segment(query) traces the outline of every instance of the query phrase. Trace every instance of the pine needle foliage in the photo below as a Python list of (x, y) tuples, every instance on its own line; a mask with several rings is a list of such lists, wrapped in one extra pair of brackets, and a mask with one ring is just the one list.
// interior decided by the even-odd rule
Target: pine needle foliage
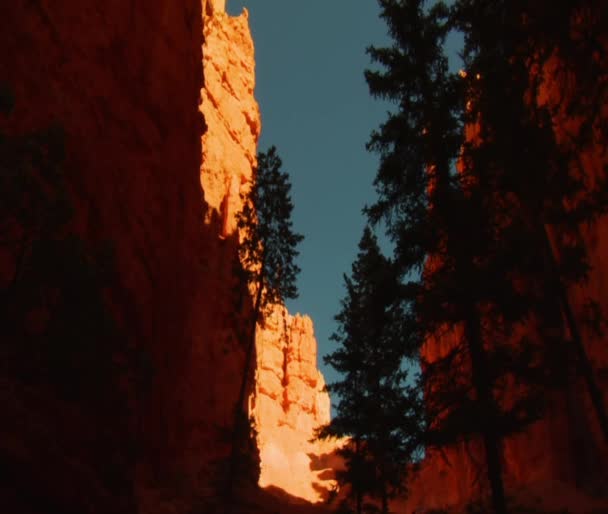
[(303, 240), (303, 236), (293, 231), (292, 212), (294, 207), (291, 198), (291, 186), (288, 173), (282, 170), (282, 161), (273, 145), (268, 151), (259, 153), (255, 179), (248, 193), (243, 196), (243, 208), (237, 215), (237, 225), (242, 235), (239, 250), (240, 270), (244, 283), (255, 296), (249, 325), (241, 337), (246, 348), (245, 364), (241, 379), (239, 395), (235, 408), (232, 436), (232, 447), (225, 493), (225, 504), (227, 513), (233, 509), (232, 493), (236, 482), (247, 477), (241, 477), (240, 467), (252, 470), (252, 465), (238, 466), (252, 460), (250, 455), (244, 455), (240, 448), (251, 450), (252, 431), (247, 415), (243, 412), (247, 388), (253, 366), (256, 328), (273, 305), (283, 305), (286, 299), (298, 297), (296, 279), (300, 269), (296, 263), (298, 254), (297, 245)]
[[(595, 184), (588, 184), (589, 170), (583, 169), (575, 156), (603, 129), (589, 103), (575, 94), (564, 109), (583, 118), (575, 143), (565, 145), (557, 138), (553, 122), (558, 113), (537, 102), (543, 66), (557, 55), (565, 73), (597, 103), (603, 92), (589, 77), (605, 76), (598, 27), (588, 1), (570, 2), (553, 11), (546, 2), (462, 0), (450, 4), (417, 0), (379, 0), (382, 18), (386, 21), (392, 45), (368, 50), (379, 69), (365, 72), (372, 95), (394, 102), (395, 109), (371, 137), (368, 147), (381, 157), (375, 183), (379, 199), (366, 210), (372, 223), (383, 222), (395, 247), (394, 261), (402, 281), (396, 297), (414, 313), (415, 323), (403, 325), (403, 353), (411, 353), (412, 343), (422, 350), (426, 342), (444, 341), (451, 349), (431, 362), (423, 362), (426, 405), (430, 419), (426, 436), (428, 445), (442, 447), (463, 439), (480, 438), (484, 447), (486, 473), (496, 514), (507, 513), (502, 474), (502, 439), (524, 429), (542, 415), (544, 395), (552, 388), (564, 383), (571, 355), (576, 355), (578, 370), (585, 379), (601, 425), (606, 424), (605, 410), (567, 296), (567, 285), (584, 282), (589, 272), (587, 256), (578, 231), (581, 223), (592, 223), (606, 211), (606, 171), (595, 173)], [(449, 72), (445, 50), (446, 36), (453, 30), (464, 34), (464, 71)], [(549, 232), (563, 235), (558, 258), (551, 247)], [(594, 58), (581, 66), (586, 51)], [(552, 11), (550, 21), (542, 14)]]
[(349, 437), (352, 441), (340, 451), (346, 462), (346, 471), (339, 476), (341, 482), (348, 484), (358, 513), (364, 512), (366, 496), (381, 502), (381, 512), (388, 513), (389, 499), (403, 494), (407, 464), (414, 459), (421, 443), (423, 416), (421, 398), (416, 388), (411, 385), (413, 378), (408, 376), (408, 366), (403, 354), (401, 334), (398, 329), (406, 317), (399, 304), (393, 302), (398, 284), (396, 268), (392, 262), (381, 254), (377, 241), (370, 228), (366, 227), (359, 245), (359, 251), (350, 276), (344, 276), (346, 295), (341, 303), (342, 308), (335, 318), (338, 323), (338, 330), (331, 338), (339, 347), (323, 360), (341, 374), (343, 379), (327, 386), (337, 399), (336, 415), (329, 424), (320, 431), (319, 437)]
[(243, 230), (244, 238), (239, 247), (239, 254), (245, 280), (257, 289), (261, 287), (262, 293), (260, 307), (283, 302), (297, 297), (296, 279), (300, 269), (296, 263), (298, 253), (297, 247), (304, 237), (293, 230), (292, 213), (294, 207), (291, 198), (291, 187), (288, 174), (281, 170), (282, 162), (277, 152), (276, 147), (272, 146), (267, 152), (258, 154), (258, 164), (255, 181), (245, 199), (244, 206), (237, 219), (238, 228)]

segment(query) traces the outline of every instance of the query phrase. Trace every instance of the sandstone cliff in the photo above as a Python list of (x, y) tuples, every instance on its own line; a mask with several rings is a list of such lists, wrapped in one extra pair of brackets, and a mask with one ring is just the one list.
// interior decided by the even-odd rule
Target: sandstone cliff
[(264, 487), (273, 486), (281, 489), (293, 496), (313, 502), (326, 498), (328, 492), (335, 484), (332, 463), (328, 458), (337, 445), (334, 441), (312, 441), (315, 429), (330, 422), (330, 401), (322, 375), (317, 368), (317, 344), (314, 336), (312, 320), (305, 316), (291, 316), (284, 307), (277, 306), (259, 330), (256, 337), (257, 357), (257, 366), (254, 392), (250, 400), (250, 411), (255, 418), (261, 463), (260, 485)]
[[(15, 111), (1, 125), (11, 134), (27, 134), (55, 123), (61, 126), (65, 134), (66, 174), (74, 205), (73, 229), (91, 246), (106, 240), (114, 250), (114, 267), (109, 297), (118, 323), (131, 348), (143, 349), (153, 363), (153, 383), (133, 401), (132, 435), (137, 442), (138, 468), (170, 474), (190, 458), (190, 447), (214, 436), (214, 425), (222, 422), (221, 409), (214, 405), (220, 387), (213, 385), (221, 376), (215, 355), (221, 355), (220, 325), (214, 316), (201, 316), (207, 305), (228, 304), (227, 292), (222, 286), (225, 263), (212, 257), (222, 249), (217, 241), (217, 228), (203, 223), (207, 210), (200, 185), (201, 139), (205, 124), (198, 107), (203, 78), (202, 58), (203, 18), (199, 1), (93, 2), (19, 1), (4, 3), (0, 20), (0, 43), (4, 49), (0, 64), (0, 80), (8, 84), (15, 96)], [(94, 439), (101, 427), (78, 421), (78, 416), (61, 416), (62, 402), (49, 391), (36, 391), (26, 395), (24, 386), (16, 384), (10, 397), (47, 430), (17, 429), (0, 437), (3, 442), (12, 440), (11, 446), (2, 446), (3, 460), (9, 452), (20, 463), (28, 462), (27, 491), (40, 491), (40, 502), (64, 511), (111, 512), (99, 495), (113, 498), (109, 483), (100, 479), (99, 464), (89, 454), (87, 439)], [(202, 425), (191, 414), (195, 401), (210, 409)], [(192, 370), (190, 356), (197, 352), (206, 354), (203, 369)], [(117, 448), (102, 447), (99, 451), (111, 457)], [(13, 412), (3, 400), (2, 410), (11, 420)], [(218, 291), (217, 301), (211, 301), (209, 291)], [(130, 464), (124, 463), (131, 475), (136, 472)], [(59, 483), (70, 483), (68, 490)]]
[[(196, 505), (203, 510), (217, 497), (219, 475), (227, 455), (246, 350), (238, 335), (251, 313), (250, 297), (236, 277), (238, 235), (235, 231), (235, 215), (241, 207), (240, 195), (252, 181), (261, 119), (254, 95), (254, 53), (246, 12), (234, 18), (224, 12), (225, 0), (161, 0), (99, 3), (86, 0), (80, 3), (17, 0), (4, 6), (0, 18), (0, 82), (8, 84), (15, 97), (15, 110), (8, 119), (0, 119), (1, 130), (18, 136), (58, 123), (65, 133), (66, 174), (74, 211), (72, 229), (91, 247), (108, 242), (115, 253), (108, 301), (128, 347), (145, 357), (150, 379), (142, 388), (126, 392), (131, 409), (127, 432), (115, 436), (136, 443), (127, 456), (116, 442), (96, 447), (101, 426), (49, 391), (32, 388), (1, 375), (0, 408), (11, 422), (0, 426), (0, 460), (13, 470), (11, 487), (0, 486), (0, 502), (16, 511), (45, 512), (47, 508), (93, 513), (130, 512), (135, 501), (141, 513), (186, 511)], [(279, 306), (273, 318), (259, 330), (257, 384), (252, 386), (252, 412), (257, 422), (263, 469), (262, 482), (305, 498), (317, 498), (313, 483), (323, 482), (310, 467), (311, 455), (324, 449), (308, 443), (315, 425), (329, 419), (329, 402), (316, 366), (316, 348), (310, 319), (290, 316)], [(113, 469), (130, 480), (130, 490), (115, 492), (101, 469)], [(287, 320), (287, 338), (278, 328), (284, 316)]]
[[(290, 316), (284, 306), (274, 306), (270, 314), (256, 332), (256, 348), (255, 385), (249, 401), (249, 414), (254, 417), (260, 458), (261, 474), (259, 482), (262, 487), (274, 486), (293, 496), (315, 502), (332, 483), (326, 483), (317, 476), (321, 470), (311, 470), (311, 459), (324, 452), (321, 443), (310, 443), (315, 428), (329, 421), (329, 398), (324, 389), (324, 380), (317, 368), (316, 342), (310, 317)], [(237, 18), (232, 18), (224, 12), (222, 1), (210, 4), (209, 16), (205, 18), (204, 71), (205, 80), (201, 107), (208, 129), (203, 138), (203, 161), (201, 169), (201, 182), (207, 203), (220, 218), (220, 238), (230, 238), (236, 229), (235, 215), (242, 207), (241, 195), (251, 182), (256, 162), (257, 139), (260, 131), (260, 116), (253, 95), (255, 79), (254, 70), (254, 50), (247, 22), (247, 11)], [(226, 373), (226, 380), (240, 379), (243, 371), (242, 366)]]
[[(255, 385), (249, 400), (249, 413), (254, 419), (261, 465), (260, 486), (277, 488), (292, 496), (314, 502), (322, 498), (334, 484), (331, 471), (322, 467), (320, 456), (331, 451), (332, 443), (309, 442), (318, 426), (329, 422), (330, 402), (321, 373), (317, 370), (317, 346), (310, 318), (290, 315), (284, 306), (277, 305), (256, 332), (256, 348)], [(253, 45), (247, 23), (247, 10), (237, 19), (225, 14), (222, 2), (212, 2), (205, 23), (204, 65), (205, 87), (202, 91), (202, 110), (208, 129), (203, 139), (203, 162), (201, 170), (201, 181), (206, 201), (220, 216), (220, 238), (229, 238), (235, 232), (235, 214), (242, 208), (241, 195), (253, 178), (260, 125), (260, 117), (253, 93), (255, 83)], [(241, 377), (242, 367), (225, 376), (230, 380)]]

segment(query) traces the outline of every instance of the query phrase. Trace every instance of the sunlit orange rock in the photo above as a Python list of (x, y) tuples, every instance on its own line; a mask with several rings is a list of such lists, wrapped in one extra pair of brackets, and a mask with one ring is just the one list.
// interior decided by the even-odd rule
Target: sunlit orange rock
[(259, 108), (254, 96), (255, 76), (254, 48), (248, 25), (248, 15), (246, 9), (239, 17), (232, 17), (223, 11), (224, 1), (208, 0), (204, 26), (203, 67), (205, 84), (201, 91), (201, 110), (207, 125), (207, 130), (203, 137), (202, 145), (201, 184), (207, 204), (212, 208), (208, 210), (208, 216), (220, 213), (222, 220), (222, 237), (228, 237), (235, 229), (235, 216), (242, 206), (240, 195), (242, 187), (251, 181), (256, 163), (257, 143), (261, 128)]
[(218, 459), (226, 458), (229, 446), (218, 432), (230, 430), (234, 422), (234, 410), (239, 392), (239, 379), (244, 369), (245, 349), (240, 337), (244, 326), (248, 326), (249, 298), (236, 276), (238, 236), (236, 232), (236, 215), (243, 205), (239, 194), (251, 183), (256, 162), (257, 142), (261, 128), (259, 108), (254, 96), (255, 74), (254, 48), (249, 28), (247, 11), (236, 17), (229, 16), (224, 10), (225, 1), (209, 0), (202, 3), (202, 69), (204, 81), (199, 86), (197, 108), (205, 122), (206, 130), (199, 135), (201, 153), (198, 160), (197, 186), (202, 195), (203, 211), (195, 221), (197, 229), (208, 235), (201, 250), (191, 249), (192, 258), (201, 265), (200, 280), (194, 280), (195, 293), (190, 310), (190, 324), (184, 327), (186, 336), (191, 342), (179, 379), (182, 385), (177, 401), (185, 411), (179, 444), (185, 446), (181, 472), (196, 478), (194, 485), (204, 487), (216, 471)]
[(255, 420), (261, 463), (260, 485), (264, 487), (275, 486), (295, 497), (314, 502), (320, 501), (335, 484), (333, 471), (328, 460), (337, 446), (335, 441), (313, 441), (315, 429), (330, 422), (330, 400), (325, 388), (324, 378), (317, 368), (317, 344), (314, 334), (312, 320), (306, 316), (291, 316), (283, 306), (275, 306), (263, 325), (258, 328), (256, 340), (257, 364), (255, 390), (250, 400), (250, 411)]
[[(250, 400), (250, 413), (255, 419), (261, 464), (260, 485), (277, 487), (291, 495), (312, 501), (320, 499), (333, 482), (317, 476), (325, 469), (311, 469), (312, 457), (316, 455), (315, 466), (320, 467), (318, 458), (330, 449), (330, 443), (310, 443), (315, 428), (329, 421), (330, 405), (323, 378), (317, 367), (317, 346), (310, 317), (290, 316), (284, 306), (276, 306), (257, 331), (256, 340), (257, 361), (254, 391)], [(232, 18), (224, 12), (222, 1), (208, 2), (205, 23), (204, 67), (205, 86), (201, 92), (201, 109), (209, 129), (203, 137), (203, 158), (201, 170), (201, 181), (206, 201), (213, 209), (208, 211), (208, 223), (218, 213), (221, 221), (220, 238), (228, 238), (236, 231), (235, 214), (243, 207), (240, 195), (249, 186), (256, 163), (257, 140), (260, 132), (260, 115), (253, 94), (255, 84), (253, 46), (247, 23), (247, 10), (240, 17)], [(238, 366), (226, 374), (226, 378), (237, 383), (243, 372), (243, 362), (237, 359)]]

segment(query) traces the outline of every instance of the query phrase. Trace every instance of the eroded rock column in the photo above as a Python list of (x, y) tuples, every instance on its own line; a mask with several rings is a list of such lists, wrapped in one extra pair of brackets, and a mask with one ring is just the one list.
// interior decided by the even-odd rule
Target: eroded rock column
[(250, 408), (256, 423), (261, 462), (260, 486), (264, 487), (273, 486), (281, 489), (293, 496), (315, 502), (324, 498), (328, 490), (334, 486), (333, 473), (335, 441), (312, 441), (315, 429), (330, 421), (330, 399), (326, 390), (323, 376), (317, 368), (317, 346), (312, 321), (308, 316), (290, 315), (284, 306), (276, 306), (264, 325), (259, 327), (256, 340), (257, 354), (256, 387), (250, 401)]

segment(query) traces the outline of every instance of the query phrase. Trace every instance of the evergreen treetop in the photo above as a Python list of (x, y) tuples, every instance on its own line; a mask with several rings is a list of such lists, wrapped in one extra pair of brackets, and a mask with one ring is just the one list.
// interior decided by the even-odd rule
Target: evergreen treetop
[(246, 394), (254, 359), (256, 327), (271, 305), (281, 304), (288, 298), (297, 298), (296, 279), (300, 269), (294, 261), (299, 253), (296, 247), (303, 240), (303, 236), (294, 232), (291, 218), (293, 207), (290, 194), (291, 188), (288, 174), (282, 170), (282, 162), (273, 145), (266, 153), (258, 152), (258, 164), (250, 190), (243, 197), (243, 208), (237, 215), (237, 226), (242, 232), (242, 239), (239, 245), (240, 270), (247, 286), (253, 289), (254, 301), (249, 324), (241, 335), (242, 342), (246, 349), (245, 361), (235, 410), (232, 434), (232, 447), (225, 493), (225, 512), (229, 514), (233, 508), (233, 488), (239, 474), (239, 462), (249, 462), (253, 436), (244, 408)]
[(281, 170), (282, 162), (277, 152), (276, 147), (272, 146), (266, 153), (259, 153), (255, 180), (249, 192), (244, 198), (244, 205), (237, 218), (237, 226), (245, 232), (239, 248), (239, 255), (247, 282), (263, 289), (261, 306), (282, 302), (286, 299), (297, 297), (296, 277), (300, 270), (295, 261), (298, 255), (297, 245), (303, 240), (303, 236), (294, 232), (291, 216), (294, 207), (290, 196), (291, 188), (288, 174)]
[(340, 328), (331, 338), (339, 345), (336, 350), (324, 358), (325, 362), (341, 373), (343, 379), (329, 385), (328, 389), (337, 395), (336, 417), (320, 433), (321, 437), (335, 436), (351, 438), (351, 443), (340, 451), (347, 464), (347, 471), (340, 476), (340, 480), (350, 485), (357, 512), (362, 512), (365, 497), (380, 499), (383, 512), (388, 512), (388, 500), (403, 492), (407, 462), (411, 461), (420, 445), (422, 420), (421, 398), (416, 389), (408, 383), (408, 368), (404, 354), (400, 328), (406, 318), (400, 304), (394, 302), (398, 273), (394, 263), (382, 255), (371, 229), (366, 227), (360, 242), (357, 258), (353, 264), (350, 276), (345, 276), (346, 295), (341, 303), (342, 308), (335, 318)]

